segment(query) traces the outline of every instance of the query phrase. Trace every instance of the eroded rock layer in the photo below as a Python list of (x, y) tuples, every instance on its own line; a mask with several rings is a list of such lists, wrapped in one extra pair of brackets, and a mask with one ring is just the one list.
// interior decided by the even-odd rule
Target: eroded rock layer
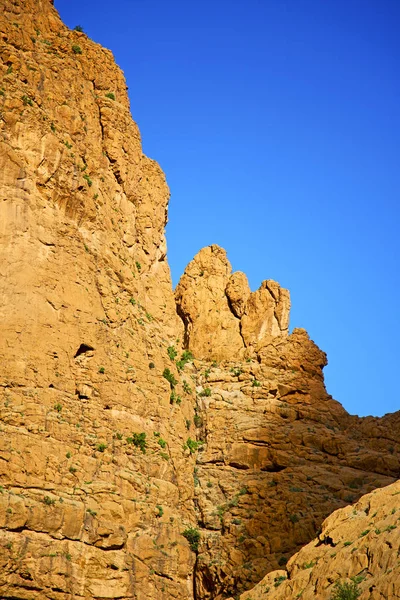
[(167, 262), (164, 233), (169, 193), (163, 173), (155, 162), (143, 155), (137, 126), (131, 119), (125, 81), (110, 52), (93, 42), (82, 32), (66, 29), (49, 0), (4, 0), (1, 13), (0, 164), (0, 597), (12, 600), (122, 599), (217, 600), (250, 588), (311, 540), (327, 514), (377, 487), (390, 484), (399, 476), (400, 422), (399, 413), (380, 419), (352, 417), (325, 392), (322, 371), (327, 359), (302, 329), (288, 335), (289, 293), (269, 279), (251, 293), (245, 274), (232, 272), (224, 251), (216, 245), (201, 250), (185, 271), (174, 296)]
[(245, 273), (239, 272), (232, 273), (231, 266), (223, 249), (216, 245), (212, 245), (201, 250), (187, 267), (178, 285), (175, 293), (178, 311), (185, 325), (185, 344), (199, 359), (218, 360), (229, 360), (250, 356), (266, 345), (271, 337), (288, 335), (290, 303), (289, 292), (272, 280), (264, 281), (256, 292), (251, 293)]
[(240, 596), (240, 600), (285, 600), (289, 598), (300, 598), (304, 600), (339, 598), (358, 598), (362, 600), (394, 600), (400, 598), (400, 481), (381, 490), (377, 490), (361, 498), (357, 503), (334, 512), (323, 524), (320, 535), (291, 558), (285, 570), (272, 571), (254, 588)]

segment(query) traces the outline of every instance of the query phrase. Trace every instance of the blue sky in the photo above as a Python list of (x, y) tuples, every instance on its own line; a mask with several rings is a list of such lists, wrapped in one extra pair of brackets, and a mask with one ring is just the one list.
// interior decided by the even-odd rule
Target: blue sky
[(226, 249), (234, 270), (245, 271), (254, 290), (265, 279), (274, 279), (290, 290), (292, 298), (291, 327), (305, 327), (314, 341), (328, 354), (329, 365), (325, 370), (327, 389), (350, 413), (382, 415), (399, 409), (399, 394), (394, 384), (400, 363), (400, 284), (399, 185), (400, 123), (399, 34), (400, 3), (396, 0), (118, 0), (107, 2), (89, 0), (55, 0), (55, 5), (68, 27), (80, 24), (92, 39), (111, 49), (128, 82), (133, 117), (140, 126), (145, 153), (160, 162), (172, 190), (167, 231), (168, 255), (175, 286), (188, 261), (204, 246), (215, 242)]

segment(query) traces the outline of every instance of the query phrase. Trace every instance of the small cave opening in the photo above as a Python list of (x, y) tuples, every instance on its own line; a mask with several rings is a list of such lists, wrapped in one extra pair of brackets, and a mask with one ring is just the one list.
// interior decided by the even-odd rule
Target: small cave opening
[(86, 352), (94, 351), (94, 347), (93, 347), (88, 344), (82, 343), (79, 347), (74, 356), (74, 358), (76, 358), (83, 354), (88, 353)]

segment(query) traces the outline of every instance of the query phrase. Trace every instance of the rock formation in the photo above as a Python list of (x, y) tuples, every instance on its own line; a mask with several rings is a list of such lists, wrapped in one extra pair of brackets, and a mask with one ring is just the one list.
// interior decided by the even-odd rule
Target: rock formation
[(289, 292), (272, 280), (264, 281), (256, 292), (251, 292), (245, 274), (240, 272), (231, 273), (232, 269), (224, 250), (215, 244), (200, 251), (186, 269), (176, 289), (176, 299), (178, 311), (185, 325), (185, 344), (198, 358), (211, 360), (231, 360), (248, 356), (266, 346), (271, 338), (288, 335), (290, 302)]
[(393, 483), (399, 475), (400, 413), (379, 419), (351, 417), (325, 390), (322, 371), (327, 359), (302, 329), (288, 334), (289, 293), (269, 279), (251, 293), (244, 273), (232, 273), (224, 251), (216, 245), (201, 250), (187, 268), (173, 295), (164, 237), (169, 190), (159, 165), (142, 154), (139, 130), (131, 119), (125, 81), (111, 54), (79, 31), (71, 31), (62, 24), (50, 0), (4, 0), (1, 16), (0, 159), (0, 598), (27, 600), (110, 599), (219, 600), (251, 588), (311, 540), (327, 515), (377, 488)]
[(359, 591), (359, 600), (400, 599), (400, 509), (399, 505), (400, 481), (381, 490), (377, 490), (363, 497), (355, 504), (336, 511), (324, 521), (319, 536), (291, 558), (285, 569), (271, 572), (254, 588), (240, 596), (240, 600), (285, 600), (289, 598), (300, 598), (304, 600), (327, 600), (339, 591), (343, 593), (342, 598), (351, 598), (343, 594), (344, 590)]

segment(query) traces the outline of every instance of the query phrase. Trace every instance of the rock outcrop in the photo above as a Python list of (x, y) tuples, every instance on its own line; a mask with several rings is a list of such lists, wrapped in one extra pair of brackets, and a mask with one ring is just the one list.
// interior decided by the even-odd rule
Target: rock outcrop
[(197, 517), (202, 529), (202, 538), (196, 570), (198, 598), (224, 598), (226, 593), (236, 594), (262, 579), (263, 573), (279, 568), (317, 532), (324, 518), (338, 508), (357, 500), (361, 495), (394, 482), (400, 473), (399, 450), (400, 414), (396, 413), (380, 419), (352, 417), (326, 393), (321, 370), (327, 358), (308, 337), (304, 330), (295, 330), (290, 336), (272, 338), (271, 343), (258, 354), (257, 360), (235, 361), (212, 365), (208, 362), (196, 363), (198, 386), (196, 420), (200, 438), (205, 442), (197, 458), (195, 497)]
[(254, 588), (240, 596), (240, 600), (285, 600), (289, 598), (300, 598), (304, 600), (328, 600), (341, 591), (339, 598), (359, 598), (359, 600), (394, 600), (400, 598), (400, 508), (399, 504), (400, 482), (396, 483), (362, 497), (357, 503), (336, 511), (324, 521), (319, 536), (290, 559), (285, 570), (272, 571)]
[(245, 274), (240, 272), (234, 273), (223, 249), (216, 245), (212, 245), (201, 250), (187, 267), (178, 285), (175, 293), (178, 313), (185, 324), (185, 344), (199, 359), (218, 360), (232, 360), (252, 355), (268, 344), (271, 338), (288, 335), (290, 303), (289, 292), (272, 280), (264, 281), (256, 292), (251, 292)]
[(4, 0), (1, 14), (0, 175), (0, 598), (28, 600), (110, 599), (219, 600), (251, 588), (311, 540), (327, 515), (379, 487), (389, 485), (399, 477), (400, 412), (380, 419), (351, 417), (325, 390), (322, 371), (327, 358), (302, 329), (288, 333), (290, 299), (288, 292), (269, 279), (252, 293), (244, 273), (232, 273), (224, 250), (214, 245), (200, 251), (187, 268), (174, 294), (171, 283), (164, 238), (169, 191), (160, 167), (142, 153), (139, 130), (131, 118), (124, 77), (114, 63), (112, 54), (81, 33), (64, 27), (50, 0)]

